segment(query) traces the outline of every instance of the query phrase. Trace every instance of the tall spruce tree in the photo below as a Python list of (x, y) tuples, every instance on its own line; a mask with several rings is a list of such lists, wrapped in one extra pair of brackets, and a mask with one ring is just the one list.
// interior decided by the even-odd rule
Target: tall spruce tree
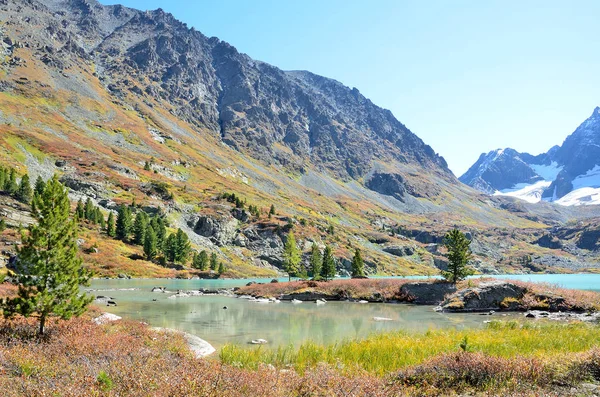
[(299, 266), (301, 259), (300, 252), (297, 247), (295, 238), (294, 234), (291, 230), (287, 235), (286, 242), (284, 247), (283, 258), (284, 268), (288, 274), (289, 281), (291, 281), (291, 277), (298, 275), (299, 271)]
[(143, 245), (145, 240), (145, 236), (146, 230), (148, 226), (149, 221), (148, 216), (145, 212), (139, 211), (136, 215), (133, 226), (133, 230), (134, 238), (135, 243), (139, 245)]
[(351, 275), (353, 278), (357, 277), (364, 277), (364, 262), (362, 258), (360, 249), (356, 248), (355, 251), (351, 264)]
[(468, 262), (471, 257), (470, 245), (471, 241), (458, 229), (453, 229), (446, 234), (444, 238), (444, 244), (448, 252), (448, 270), (441, 272), (442, 276), (448, 281), (455, 283), (473, 274), (473, 270), (467, 266)]
[(177, 252), (177, 241), (175, 233), (171, 233), (171, 235), (170, 233), (165, 241), (164, 247), (164, 251), (165, 257), (168, 262), (170, 262), (174, 263), (176, 258)]
[[(77, 203), (76, 209), (75, 212), (76, 218), (77, 220), (81, 220), (85, 219), (85, 212), (82, 200), (80, 198)], [(36, 194), (40, 194), (37, 191), (36, 189)]]
[(121, 240), (126, 241), (128, 240), (131, 233), (132, 226), (131, 213), (129, 207), (123, 204), (119, 206), (117, 216), (115, 231), (116, 237)]
[(312, 274), (313, 279), (316, 280), (320, 279), (320, 276), (322, 264), (322, 255), (316, 243), (313, 243), (311, 249), (310, 258), (310, 262)]
[(106, 232), (109, 237), (115, 237), (116, 235), (116, 227), (115, 222), (114, 215), (112, 211), (110, 211), (108, 217), (106, 228)]
[(19, 201), (28, 205), (31, 201), (33, 192), (31, 187), (30, 180), (28, 174), (24, 174), (21, 180), (15, 193), (15, 198)]
[(145, 229), (143, 248), (146, 259), (150, 261), (154, 259), (158, 252), (158, 242), (156, 236), (156, 234), (151, 226), (148, 226), (146, 230)]
[(80, 285), (87, 285), (90, 276), (82, 265), (82, 260), (78, 257), (77, 236), (77, 227), (75, 222), (69, 218), (70, 204), (66, 191), (55, 175), (47, 184), (43, 192), (35, 196), (36, 216), (37, 224), (29, 227), (29, 232), (22, 235), (22, 247), (18, 249), (17, 271), (16, 280), (19, 286), (18, 295), (13, 298), (7, 298), (2, 303), (4, 317), (11, 317), (17, 313), (26, 316), (37, 315), (39, 320), (39, 335), (44, 334), (46, 321), (50, 316), (66, 319), (81, 315), (93, 298), (79, 291)]
[(45, 188), (46, 183), (45, 182), (42, 178), (42, 177), (38, 175), (38, 176), (36, 179), (34, 188), (34, 192), (38, 194), (42, 194)]
[(182, 264), (186, 263), (189, 257), (191, 250), (191, 245), (189, 239), (187, 235), (183, 230), (179, 228), (176, 234), (176, 248), (175, 261)]
[(331, 247), (327, 245), (324, 252), (323, 257), (323, 262), (321, 270), (321, 277), (326, 281), (330, 280), (334, 278), (336, 269), (335, 264), (335, 259), (333, 255)]
[(200, 270), (204, 271), (208, 269), (209, 263), (209, 258), (207, 253), (204, 249), (198, 253), (197, 251), (194, 255), (193, 262), (193, 267)]
[(225, 272), (225, 267), (223, 262), (220, 262), (219, 265), (218, 270), (218, 274), (221, 275)]
[(210, 257), (210, 269), (216, 271), (218, 268), (218, 263), (217, 254), (213, 252)]
[(95, 209), (93, 204), (90, 198), (88, 197), (85, 203), (84, 210), (84, 218), (89, 221), (93, 223), (95, 223)]
[(11, 195), (11, 196), (15, 194), (18, 188), (18, 185), (16, 181), (16, 172), (14, 168), (10, 168), (9, 172), (8, 170), (8, 175), (5, 179), (4, 187), (4, 191)]

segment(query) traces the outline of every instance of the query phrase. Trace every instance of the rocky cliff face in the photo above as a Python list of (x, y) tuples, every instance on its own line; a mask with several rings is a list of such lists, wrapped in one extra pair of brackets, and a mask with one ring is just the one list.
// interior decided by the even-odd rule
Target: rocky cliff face
[(219, 137), (226, 144), (265, 163), (284, 166), (289, 169), (302, 172), (309, 167), (327, 171), (336, 177), (358, 180), (370, 171), (375, 160), (412, 164), (453, 179), (445, 161), (394, 117), (391, 112), (375, 105), (355, 88), (351, 89), (334, 80), (302, 71), (287, 72), (239, 53), (234, 47), (216, 38), (208, 38), (161, 10), (143, 12), (119, 6), (103, 6), (92, 0), (39, 0), (11, 2), (3, 7), (16, 13), (19, 8), (37, 10), (28, 23), (38, 25), (42, 33), (34, 38), (40, 48), (39, 56), (47, 58), (47, 64), (61, 70), (84, 57), (94, 63), (96, 74), (109, 92), (118, 97), (132, 92), (143, 100), (149, 97), (170, 103), (176, 116)]
[(481, 155), (477, 162), (463, 175), (459, 178), (462, 182), (488, 194), (499, 192), (515, 196), (533, 202), (541, 199), (558, 202), (565, 205), (596, 204), (600, 203), (600, 196), (596, 197), (600, 192), (594, 189), (600, 188), (600, 169), (600, 163), (600, 108), (597, 107), (589, 118), (585, 121), (570, 135), (566, 138), (562, 146), (555, 146), (545, 153), (535, 156), (525, 153), (520, 153), (510, 148), (497, 150)]

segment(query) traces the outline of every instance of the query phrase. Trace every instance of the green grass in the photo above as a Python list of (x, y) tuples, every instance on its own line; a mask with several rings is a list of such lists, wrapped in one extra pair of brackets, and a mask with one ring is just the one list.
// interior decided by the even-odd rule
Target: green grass
[(433, 330), (423, 333), (394, 332), (374, 335), (362, 340), (349, 340), (327, 346), (306, 342), (297, 349), (291, 346), (272, 349), (261, 347), (254, 349), (231, 345), (224, 346), (220, 353), (221, 360), (225, 363), (252, 369), (258, 368), (262, 362), (279, 367), (292, 366), (300, 372), (316, 367), (319, 362), (325, 362), (349, 371), (364, 370), (376, 375), (381, 375), (413, 365), (420, 364), (428, 359), (444, 353), (462, 351), (460, 344), (467, 338), (467, 349), (471, 352), (480, 352), (488, 355), (508, 358), (518, 356), (545, 358), (560, 354), (585, 351), (600, 345), (600, 326), (581, 323), (529, 323), (493, 321), (484, 329), (472, 330)]

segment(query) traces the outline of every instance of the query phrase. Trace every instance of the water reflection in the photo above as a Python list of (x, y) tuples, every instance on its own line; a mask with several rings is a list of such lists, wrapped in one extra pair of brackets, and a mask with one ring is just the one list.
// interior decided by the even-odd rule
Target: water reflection
[[(237, 280), (162, 280), (94, 280), (90, 289), (103, 289), (107, 291), (93, 293), (101, 295), (110, 295), (118, 302), (118, 306), (107, 308), (110, 312), (129, 318), (145, 321), (153, 326), (173, 328), (191, 333), (208, 341), (218, 348), (226, 343), (247, 344), (250, 340), (260, 338), (268, 340), (271, 346), (298, 344), (310, 340), (320, 343), (331, 343), (348, 338), (363, 338), (373, 332), (397, 330), (422, 330), (444, 327), (480, 327), (488, 317), (471, 314), (444, 314), (434, 312), (430, 306), (419, 306), (399, 304), (364, 304), (344, 302), (329, 302), (324, 305), (317, 305), (311, 301), (299, 304), (283, 303), (259, 303), (221, 296), (203, 296), (179, 298), (169, 298), (170, 294), (150, 292), (154, 285), (164, 285), (168, 290), (229, 287), (246, 282)], [(374, 321), (374, 317), (392, 318), (392, 321)]]

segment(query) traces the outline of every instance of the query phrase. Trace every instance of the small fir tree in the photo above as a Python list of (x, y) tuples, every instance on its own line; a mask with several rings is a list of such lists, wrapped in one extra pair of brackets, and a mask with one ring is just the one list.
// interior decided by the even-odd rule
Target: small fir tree
[(148, 217), (146, 213), (140, 210), (136, 215), (133, 226), (133, 230), (134, 238), (135, 243), (139, 245), (143, 245), (145, 240), (145, 234), (148, 227)]
[(331, 247), (327, 245), (324, 252), (323, 257), (323, 262), (321, 270), (321, 277), (326, 281), (330, 280), (334, 278), (336, 269), (335, 264), (335, 259), (333, 255)]
[(155, 258), (158, 252), (158, 243), (157, 239), (156, 234), (150, 225), (146, 230), (144, 236), (144, 241), (143, 246), (144, 254), (147, 260), (151, 261)]
[(132, 226), (131, 213), (129, 207), (123, 204), (118, 208), (115, 230), (116, 237), (121, 240), (127, 241), (131, 233)]
[(473, 270), (467, 266), (468, 262), (471, 257), (470, 245), (471, 241), (458, 229), (453, 229), (446, 234), (444, 238), (444, 244), (448, 252), (448, 267), (447, 271), (442, 271), (442, 276), (449, 282), (455, 283), (473, 274)]
[(44, 181), (41, 176), (38, 176), (36, 179), (35, 183), (34, 192), (38, 194), (42, 194), (45, 188), (46, 183)]
[(353, 278), (358, 277), (364, 277), (364, 262), (362, 258), (360, 249), (356, 248), (355, 251), (351, 264), (351, 274)]
[(216, 271), (218, 268), (218, 263), (217, 254), (213, 252), (212, 254), (211, 252), (210, 263), (210, 269)]
[(291, 230), (286, 238), (286, 242), (284, 247), (283, 258), (284, 267), (288, 274), (289, 282), (292, 276), (297, 276), (299, 270), (299, 266), (301, 259), (300, 253), (297, 247), (295, 238), (294, 234)]
[(115, 222), (114, 215), (112, 211), (110, 211), (108, 217), (106, 228), (106, 232), (109, 237), (113, 237), (113, 239), (116, 235), (116, 227)]
[(31, 187), (29, 175), (25, 173), (21, 179), (20, 183), (17, 190), (15, 194), (15, 198), (19, 201), (28, 205), (31, 201), (33, 192)]
[[(85, 217), (85, 212), (82, 200), (80, 199), (79, 199), (76, 207), (75, 214), (77, 220), (83, 220)], [(37, 191), (36, 189), (36, 194), (38, 194)]]
[(175, 261), (182, 264), (186, 263), (189, 257), (191, 250), (191, 245), (189, 239), (187, 235), (183, 230), (179, 228), (176, 234), (176, 250)]
[(84, 215), (85, 219), (93, 223), (95, 223), (95, 209), (93, 204), (90, 198), (88, 197), (85, 204), (84, 211)]
[(69, 218), (70, 204), (66, 191), (55, 175), (47, 184), (43, 192), (35, 197), (37, 210), (36, 215), (37, 224), (29, 227), (29, 233), (22, 235), (23, 246), (18, 250), (17, 271), (18, 296), (7, 299), (2, 302), (4, 317), (11, 317), (18, 313), (24, 316), (37, 315), (39, 320), (39, 335), (44, 334), (46, 321), (50, 316), (66, 319), (81, 315), (93, 298), (79, 291), (80, 285), (88, 285), (89, 275), (82, 265), (82, 260), (78, 257), (77, 236), (77, 227), (74, 221)]
[(225, 272), (225, 267), (223, 262), (220, 262), (219, 265), (218, 270), (218, 274), (221, 275)]
[(312, 273), (312, 277), (316, 280), (320, 279), (320, 275), (323, 261), (322, 255), (316, 243), (313, 243), (311, 249), (310, 258), (310, 262)]
[(5, 179), (4, 187), (4, 191), (5, 191), (12, 196), (15, 194), (18, 188), (18, 185), (16, 181), (16, 172), (14, 168), (12, 168), (8, 171), (8, 175)]

